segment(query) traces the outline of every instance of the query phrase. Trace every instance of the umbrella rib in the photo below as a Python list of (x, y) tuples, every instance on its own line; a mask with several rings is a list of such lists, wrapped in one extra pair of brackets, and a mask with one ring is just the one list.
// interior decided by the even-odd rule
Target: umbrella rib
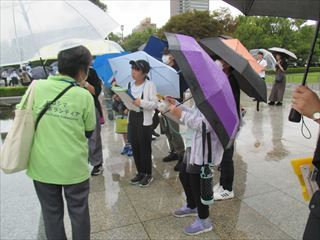
[(20, 49), (18, 38), (16, 26), (15, 16), (14, 7), (14, 2), (12, 2), (12, 12), (13, 16), (14, 28), (16, 38), (15, 39), (16, 43), (18, 47), (17, 51), (19, 56), (20, 56), (20, 62), (22, 61), (22, 57), (21, 48)]
[[(78, 11), (78, 9), (74, 8), (68, 1), (64, 0), (64, 2), (77, 12), (79, 15), (83, 17), (88, 24), (96, 30), (99, 35), (99, 37), (101, 37), (100, 33), (95, 26), (93, 26), (87, 18), (87, 17), (83, 15), (83, 14)], [(102, 37), (105, 38), (105, 36)]]

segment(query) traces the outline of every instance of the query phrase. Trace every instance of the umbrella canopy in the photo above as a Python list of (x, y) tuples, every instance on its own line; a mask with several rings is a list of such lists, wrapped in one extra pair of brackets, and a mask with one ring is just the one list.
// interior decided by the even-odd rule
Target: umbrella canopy
[(109, 59), (117, 57), (128, 54), (128, 52), (121, 52), (119, 53), (114, 53), (106, 54), (99, 56), (96, 57), (94, 63), (93, 62), (93, 67), (96, 71), (98, 75), (103, 81), (104, 85), (108, 87), (111, 87), (111, 82), (113, 74), (109, 61)]
[(251, 16), (255, 15), (258, 16), (264, 16), (287, 17), (296, 18), (300, 19), (319, 20), (320, 18), (320, 1), (316, 0), (223, 0), (238, 9), (246, 15)]
[[(44, 59), (57, 59), (57, 55), (61, 50), (69, 48), (72, 46), (78, 46), (82, 45), (86, 47), (90, 52), (93, 56), (103, 55), (104, 54), (111, 53), (115, 53), (119, 52), (124, 51), (122, 47), (118, 44), (115, 42), (107, 40), (90, 40), (80, 39), (76, 38), (78, 39), (70, 39), (54, 43), (46, 46), (40, 49), (39, 52), (41, 52), (41, 58)], [(38, 57), (34, 57), (34, 58), (27, 60), (30, 61), (35, 61), (39, 59)]]
[(252, 56), (241, 43), (238, 39), (226, 39), (226, 40), (216, 37), (212, 38), (208, 38), (201, 40), (201, 43), (204, 47), (207, 52), (216, 54), (234, 68), (233, 74), (237, 80), (240, 87), (247, 95), (254, 98), (259, 101), (267, 102), (267, 91), (266, 84), (260, 77), (258, 73), (262, 71), (262, 68)]
[(274, 52), (286, 55), (288, 57), (290, 57), (294, 59), (297, 59), (297, 56), (292, 52), (286, 49), (277, 47), (272, 47), (274, 48), (270, 48), (268, 49), (272, 52)]
[(139, 51), (134, 53), (128, 54), (124, 56), (109, 59), (110, 64), (114, 75), (113, 75), (118, 85), (122, 87), (127, 87), (129, 82), (132, 80), (131, 71), (131, 66), (129, 63), (130, 59), (135, 61), (141, 59), (145, 60), (149, 63), (151, 68), (149, 74), (150, 80), (154, 82), (159, 93), (164, 96), (170, 96), (178, 98), (180, 97), (179, 76), (175, 69), (161, 62), (149, 55), (143, 51)]
[[(0, 1), (0, 15), (1, 19), (0, 24), (0, 65), (11, 65), (24, 62), (35, 57), (41, 57), (41, 49), (46, 46), (59, 42), (71, 39), (96, 40), (102, 40), (119, 25), (113, 19), (98, 7), (89, 1), (42, 1), (32, 0), (28, 1), (18, 0), (12, 0), (10, 1)], [(63, 46), (66, 48), (75, 47), (71, 44)]]
[[(36, 66), (31, 69), (31, 72), (32, 78), (36, 80), (41, 79), (47, 79), (47, 75), (44, 70), (43, 66)], [(45, 68), (46, 68), (47, 73), (51, 72), (52, 70), (51, 68), (46, 66)]]
[(276, 59), (274, 57), (272, 53), (265, 49), (252, 49), (249, 51), (252, 56), (255, 57), (257, 56), (258, 52), (262, 52), (263, 54), (263, 60), (264, 58), (267, 62), (267, 67), (268, 69), (272, 69), (275, 70), (276, 63)]
[(174, 55), (175, 59), (181, 70), (189, 86), (195, 102), (200, 111), (202, 112), (215, 131), (223, 147), (226, 148), (234, 141), (239, 125), (239, 118), (237, 113), (237, 109), (232, 90), (226, 75), (214, 62), (210, 57), (199, 45), (194, 38), (188, 36), (177, 34), (171, 34), (167, 33), (166, 35), (169, 45), (170, 52)]
[(162, 40), (157, 37), (153, 36), (151, 36), (146, 44), (146, 45), (143, 50), (144, 51), (153, 57), (159, 60), (160, 61), (162, 61), (162, 53), (165, 47), (168, 47), (168, 42)]

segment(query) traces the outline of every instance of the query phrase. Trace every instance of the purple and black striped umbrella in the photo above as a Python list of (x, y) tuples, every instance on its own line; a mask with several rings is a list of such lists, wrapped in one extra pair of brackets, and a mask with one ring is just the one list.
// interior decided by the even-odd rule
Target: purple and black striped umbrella
[(170, 51), (173, 55), (188, 84), (196, 104), (199, 109), (204, 115), (215, 131), (222, 145), (226, 149), (234, 140), (239, 127), (239, 119), (233, 93), (226, 75), (214, 62), (210, 57), (199, 45), (194, 38), (187, 36), (178, 34), (166, 33)]

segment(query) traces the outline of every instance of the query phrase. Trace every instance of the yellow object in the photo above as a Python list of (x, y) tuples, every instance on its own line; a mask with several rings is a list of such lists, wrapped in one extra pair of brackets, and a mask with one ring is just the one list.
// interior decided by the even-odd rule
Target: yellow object
[(117, 133), (124, 134), (122, 133), (127, 133), (128, 131), (128, 121), (127, 117), (118, 117), (120, 118), (116, 118), (115, 123), (115, 132)]
[(291, 160), (291, 164), (294, 170), (294, 171), (298, 178), (301, 186), (302, 188), (302, 193), (305, 200), (308, 201), (311, 199), (311, 196), (308, 191), (308, 186), (306, 185), (305, 176), (303, 175), (302, 168), (307, 167), (311, 168), (310, 169), (311, 172), (313, 168), (312, 160), (314, 159), (311, 157), (305, 157), (307, 158), (303, 158), (295, 159)]

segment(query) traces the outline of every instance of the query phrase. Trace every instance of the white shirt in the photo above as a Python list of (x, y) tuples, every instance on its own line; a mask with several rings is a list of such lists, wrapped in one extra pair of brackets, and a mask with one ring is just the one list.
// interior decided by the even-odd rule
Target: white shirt
[[(130, 86), (131, 88), (131, 93), (134, 97), (138, 96), (138, 98), (141, 98), (142, 94), (142, 90), (143, 92), (143, 99), (141, 99), (141, 103), (140, 106), (143, 110), (143, 126), (147, 126), (152, 125), (152, 118), (154, 113), (154, 109), (158, 108), (157, 107), (158, 97), (157, 99), (156, 92), (157, 94), (156, 88), (153, 82), (146, 80), (145, 83), (137, 87), (143, 86), (141, 89), (132, 89), (136, 87), (134, 81), (131, 81)], [(136, 96), (133, 94), (137, 94)], [(135, 93), (132, 92), (137, 92)]]
[(145, 86), (145, 81), (144, 83), (137, 86), (135, 83), (136, 82), (131, 82), (131, 93), (134, 98), (141, 98), (142, 94), (143, 91)]
[[(260, 67), (261, 66), (265, 68), (267, 67), (267, 61), (265, 59), (261, 59), (261, 60), (256, 61), (259, 63)], [(259, 75), (261, 78), (265, 78), (265, 71), (261, 71), (259, 74)]]

